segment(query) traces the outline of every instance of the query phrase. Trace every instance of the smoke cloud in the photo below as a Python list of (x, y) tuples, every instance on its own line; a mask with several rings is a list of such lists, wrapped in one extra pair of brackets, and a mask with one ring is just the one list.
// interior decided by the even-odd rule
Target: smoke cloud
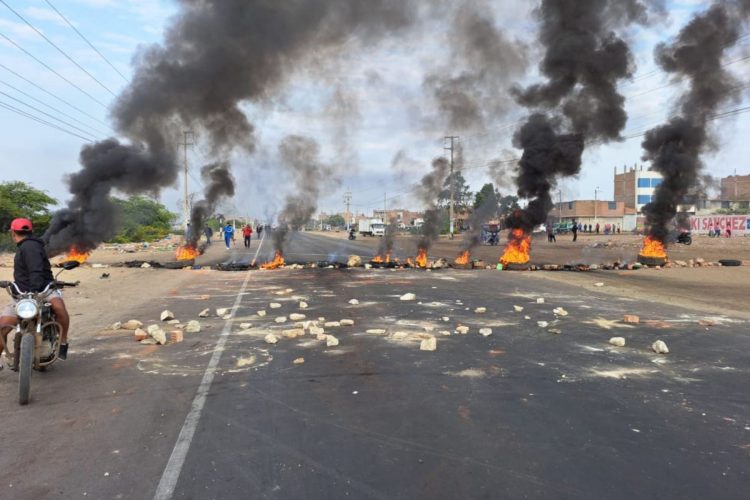
[(218, 162), (206, 165), (201, 170), (201, 176), (206, 184), (204, 194), (206, 198), (194, 204), (191, 211), (191, 228), (189, 245), (193, 247), (197, 246), (205, 220), (211, 215), (220, 199), (224, 197), (230, 197), (234, 195), (235, 191), (235, 182), (227, 162)]
[(433, 242), (439, 237), (440, 231), (440, 214), (437, 206), (437, 199), (443, 188), (445, 180), (449, 172), (449, 162), (445, 157), (434, 158), (432, 165), (432, 170), (422, 178), (421, 182), (416, 191), (419, 198), (428, 208), (425, 213), (424, 223), (422, 227), (422, 235), (418, 242), (418, 249), (427, 251), (431, 247)]
[(652, 201), (642, 209), (647, 217), (649, 236), (664, 243), (669, 232), (669, 227), (677, 212), (677, 208), (691, 189), (700, 183), (701, 155), (715, 148), (708, 125), (720, 104), (739, 99), (737, 81), (722, 65), (722, 56), (735, 45), (739, 37), (741, 24), (750, 10), (750, 1), (741, 2), (717, 2), (691, 20), (680, 32), (672, 43), (658, 45), (655, 51), (656, 61), (662, 69), (678, 78), (687, 78), (689, 87), (679, 100), (677, 114), (666, 123), (648, 131), (642, 143), (644, 158), (651, 161), (653, 169), (662, 174), (663, 181), (656, 190)]

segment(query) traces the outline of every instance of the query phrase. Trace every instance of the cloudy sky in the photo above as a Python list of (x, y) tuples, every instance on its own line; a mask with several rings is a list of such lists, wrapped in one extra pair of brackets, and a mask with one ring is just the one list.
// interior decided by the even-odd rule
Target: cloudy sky
[[(419, 208), (411, 186), (428, 171), (431, 159), (444, 153), (444, 135), (460, 136), (465, 176), (475, 191), (492, 178), (487, 166), (494, 160), (509, 160), (520, 154), (511, 144), (512, 134), (527, 111), (514, 104), (508, 93), (509, 85), (539, 82), (538, 65), (542, 53), (535, 41), (534, 2), (476, 0), (465, 4), (490, 5), (495, 25), (512, 51), (498, 56), (495, 66), (465, 56), (453, 22), (460, 15), (458, 3), (412, 30), (367, 46), (353, 43), (331, 58), (326, 53), (302, 66), (287, 69), (286, 83), (260, 102), (245, 103), (243, 109), (257, 128), (259, 147), (254, 155), (236, 153), (231, 160), (238, 187), (236, 196), (224, 206), (226, 212), (271, 219), (278, 212), (292, 184), (278, 162), (277, 145), (286, 134), (312, 136), (320, 145), (323, 158), (341, 174), (324, 189), (318, 207), (329, 212), (342, 209), (344, 192), (351, 189), (354, 208), (359, 212), (382, 207), (385, 193), (389, 207)], [(140, 0), (3, 0), (0, 4), (0, 181), (23, 180), (64, 201), (68, 198), (64, 176), (79, 169), (78, 154), (83, 144), (113, 135), (107, 109), (130, 80), (133, 61), (144, 47), (159, 42), (179, 7), (177, 2)], [(612, 169), (641, 162), (640, 133), (660, 123), (669, 114), (682, 87), (653, 65), (653, 46), (670, 38), (706, 1), (676, 0), (667, 3), (668, 15), (646, 27), (634, 26), (626, 34), (635, 58), (634, 78), (622, 85), (629, 118), (622, 142), (588, 148), (580, 177), (559, 182), (564, 199), (592, 199), (598, 186), (600, 200), (613, 197)], [(717, 153), (705, 158), (707, 171), (715, 176), (750, 173), (746, 140), (750, 132), (750, 112), (714, 121), (720, 146)], [(436, 89), (464, 78), (480, 81), (473, 96), (480, 103), (471, 120), (452, 119), (436, 102)], [(746, 32), (725, 62), (745, 87), (743, 102), (726, 105), (725, 109), (747, 107), (750, 66), (750, 36)], [(199, 129), (195, 131), (195, 145), (188, 149), (190, 192), (201, 191), (199, 167), (208, 161), (208, 149)], [(160, 198), (171, 210), (179, 211), (181, 186), (162, 191)], [(55, 10), (59, 11), (104, 57), (96, 53)], [(60, 52), (17, 15), (25, 19), (65, 53)], [(514, 191), (507, 174), (503, 191)]]

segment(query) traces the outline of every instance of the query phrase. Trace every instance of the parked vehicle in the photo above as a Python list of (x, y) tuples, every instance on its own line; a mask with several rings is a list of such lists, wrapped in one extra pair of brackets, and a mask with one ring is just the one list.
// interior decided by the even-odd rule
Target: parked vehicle
[[(29, 402), (30, 397), (32, 369), (42, 371), (59, 359), (61, 326), (57, 321), (47, 297), (56, 290), (66, 287), (77, 286), (79, 282), (71, 283), (54, 280), (40, 293), (21, 292), (14, 282), (0, 280), (0, 288), (5, 288), (15, 301), (15, 310), (18, 321), (17, 326), (8, 334), (6, 346), (6, 356), (10, 363), (10, 368), (19, 373), (19, 404), (24, 405)], [(75, 261), (70, 261), (63, 264), (61, 272), (73, 269), (81, 265)]]
[(359, 222), (359, 233), (364, 236), (384, 236), (385, 232), (385, 225), (381, 219), (364, 219)]

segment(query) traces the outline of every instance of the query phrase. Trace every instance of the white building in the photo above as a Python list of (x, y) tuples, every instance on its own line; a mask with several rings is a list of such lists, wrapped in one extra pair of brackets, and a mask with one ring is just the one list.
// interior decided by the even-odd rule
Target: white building
[(652, 201), (656, 187), (661, 184), (663, 178), (661, 174), (657, 172), (648, 170), (643, 170), (642, 164), (640, 168), (632, 167), (628, 170), (625, 166), (622, 173), (618, 174), (615, 167), (614, 180), (614, 185), (615, 201), (624, 202), (626, 208), (631, 208), (641, 213), (644, 206)]

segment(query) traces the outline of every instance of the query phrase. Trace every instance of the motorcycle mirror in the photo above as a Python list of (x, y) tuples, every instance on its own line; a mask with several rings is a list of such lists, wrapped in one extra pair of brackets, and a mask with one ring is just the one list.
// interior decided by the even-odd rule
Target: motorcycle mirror
[(65, 270), (71, 270), (76, 268), (80, 266), (80, 262), (76, 261), (67, 261), (63, 263), (62, 263), (61, 267)]

